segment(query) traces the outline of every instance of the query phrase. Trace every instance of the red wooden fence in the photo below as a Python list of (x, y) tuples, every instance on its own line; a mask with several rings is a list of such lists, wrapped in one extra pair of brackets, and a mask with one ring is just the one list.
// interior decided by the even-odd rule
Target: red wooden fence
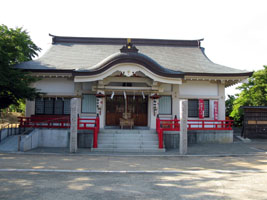
[[(187, 125), (188, 130), (232, 130), (233, 120), (188, 120)], [(177, 119), (169, 120), (157, 118), (156, 121), (156, 130), (158, 134), (159, 144), (159, 148), (163, 148), (163, 132), (166, 131), (180, 131), (180, 120)]]
[[(18, 117), (19, 119), (20, 127), (25, 127), (44, 128), (70, 128), (71, 123), (70, 122), (70, 116), (33, 116), (29, 117)], [(93, 130), (93, 148), (97, 148), (98, 135), (99, 129), (99, 118), (98, 116), (95, 118), (82, 118), (78, 117), (77, 129), (80, 130)]]
[(99, 118), (98, 116), (95, 118), (78, 118), (78, 130), (93, 130), (93, 148), (97, 148), (98, 144), (98, 140), (99, 124)]
[(55, 117), (49, 116), (33, 116), (29, 117), (18, 117), (19, 119), (20, 127), (26, 127), (43, 128), (70, 128), (70, 117), (68, 116), (53, 116)]

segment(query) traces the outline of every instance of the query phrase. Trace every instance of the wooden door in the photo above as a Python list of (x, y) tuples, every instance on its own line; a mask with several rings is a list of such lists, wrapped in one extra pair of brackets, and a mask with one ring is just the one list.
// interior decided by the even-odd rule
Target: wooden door
[(119, 120), (122, 116), (125, 110), (125, 101), (124, 96), (120, 95), (115, 95), (112, 100), (109, 95), (108, 97), (107, 95), (106, 100), (106, 125), (109, 126), (119, 126), (120, 122)]
[(147, 126), (147, 120), (148, 114), (147, 116), (148, 110), (148, 99), (147, 95), (144, 100), (143, 97), (144, 96), (127, 96), (128, 103), (127, 108), (127, 112), (131, 113), (133, 118), (134, 118), (134, 125), (137, 126)]
[[(137, 96), (127, 95), (127, 112), (131, 113), (132, 118), (134, 118), (134, 126), (147, 126), (148, 108), (148, 97), (146, 96), (144, 100), (142, 96)], [(120, 119), (125, 111), (125, 100), (123, 95), (115, 95), (112, 100), (109, 95), (106, 98), (106, 125), (109, 126), (119, 126)]]

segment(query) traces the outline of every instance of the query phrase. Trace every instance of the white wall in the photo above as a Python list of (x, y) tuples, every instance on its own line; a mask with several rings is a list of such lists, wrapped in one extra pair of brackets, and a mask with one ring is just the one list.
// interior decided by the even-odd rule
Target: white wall
[(178, 119), (179, 117), (179, 112), (180, 114), (179, 109), (179, 85), (173, 85), (173, 89), (172, 100), (172, 118), (174, 118), (175, 114)]
[(35, 114), (35, 101), (32, 101), (26, 100), (26, 110), (25, 115), (26, 117), (30, 117), (30, 116)]
[(74, 81), (66, 78), (43, 78), (43, 79), (39, 81), (34, 84), (34, 87), (40, 90), (40, 92), (43, 92), (47, 94), (48, 95), (74, 95)]
[(182, 96), (200, 96), (198, 97), (207, 96), (218, 96), (218, 84), (216, 83), (211, 83), (208, 81), (187, 81), (180, 85), (179, 86), (179, 94)]
[(225, 85), (221, 84), (220, 83), (218, 88), (219, 90), (219, 103), (218, 107), (219, 107), (218, 119), (221, 120), (225, 120)]
[(160, 86), (161, 90), (162, 88), (164, 92), (171, 92), (172, 90), (172, 85), (171, 84), (161, 83)]

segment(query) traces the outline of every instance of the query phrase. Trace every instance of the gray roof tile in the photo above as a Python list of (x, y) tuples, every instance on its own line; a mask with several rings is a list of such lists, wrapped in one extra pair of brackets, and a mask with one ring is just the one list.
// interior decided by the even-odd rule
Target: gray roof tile
[[(50, 69), (63, 70), (94, 69), (97, 64), (113, 54), (119, 53), (122, 46), (121, 44), (88, 44), (90, 43), (83, 44), (79, 43), (63, 42), (59, 43), (57, 42), (51, 46), (51, 48), (39, 59), (23, 63), (16, 66), (18, 68), (34, 70), (35, 69), (41, 70)], [(176, 71), (181, 71), (187, 73), (214, 73), (218, 74), (222, 73), (224, 74), (247, 73), (247, 71), (232, 68), (216, 64), (210, 61), (206, 56), (202, 48), (198, 46), (178, 46), (162, 45), (141, 44), (136, 46), (139, 50), (140, 53), (144, 54), (152, 59), (160, 65), (165, 68)]]

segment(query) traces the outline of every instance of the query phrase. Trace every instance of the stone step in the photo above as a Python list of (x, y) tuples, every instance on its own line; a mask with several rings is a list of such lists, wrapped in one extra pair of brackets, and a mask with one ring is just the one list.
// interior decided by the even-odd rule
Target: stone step
[(113, 129), (103, 129), (99, 131), (100, 133), (113, 134), (140, 134), (139, 130), (127, 130)]
[(132, 148), (130, 149), (135, 148), (141, 148), (140, 144), (98, 144), (98, 147), (101, 148)]
[(98, 136), (98, 148), (94, 149), (92, 149), (92, 151), (101, 152), (163, 152), (166, 150), (164, 149), (159, 149), (158, 146), (158, 136), (155, 130), (131, 130), (109, 129), (101, 129)]
[(107, 138), (113, 138), (111, 137), (118, 138), (153, 138), (157, 139), (158, 137), (158, 135), (154, 134), (104, 134), (100, 133), (99, 135), (98, 133), (98, 138), (102, 138), (100, 137)]
[(113, 139), (107, 140), (102, 139), (98, 140), (99, 145), (101, 143), (109, 144), (107, 143), (115, 143), (122, 144), (127, 143), (125, 144), (129, 143), (130, 144), (137, 143), (141, 144), (139, 143), (148, 144), (158, 144), (158, 140), (122, 140), (124, 139), (116, 140), (111, 140)]
[(142, 141), (158, 141), (158, 139), (156, 138), (113, 138), (115, 137), (108, 138), (98, 137), (98, 141), (121, 141), (126, 142), (137, 141), (135, 142)]
[(148, 146), (146, 145), (150, 146), (150, 145), (154, 146), (158, 146), (158, 141), (145, 141), (135, 142), (119, 141), (98, 141), (99, 146), (100, 144), (107, 145), (111, 144), (120, 145), (133, 145), (138, 144), (136, 145)]
[(98, 141), (123, 141), (127, 142), (136, 141), (136, 142), (141, 141), (158, 141), (158, 137), (159, 136), (150, 134), (148, 135), (131, 135), (129, 134), (125, 135), (107, 134), (99, 134), (98, 137)]
[(151, 144), (135, 143), (98, 143), (98, 147), (109, 148), (158, 148), (158, 144)]
[(142, 149), (138, 148), (92, 148), (92, 151), (95, 152), (123, 152), (130, 153), (139, 152), (156, 153), (165, 152), (165, 149), (145, 148)]
[(154, 140), (148, 141), (150, 140), (144, 141), (143, 139), (142, 143), (145, 144), (153, 144), (158, 145), (158, 140)]
[(148, 143), (146, 144), (152, 143), (150, 144), (154, 143), (158, 143), (158, 140), (146, 140), (138, 139), (140, 140), (135, 139), (131, 140), (121, 139), (98, 139), (98, 143)]
[(156, 130), (152, 129), (147, 130), (143, 130), (133, 129), (134, 130), (128, 129), (130, 130), (126, 129), (100, 129), (100, 133), (109, 134), (107, 133), (120, 134), (126, 134), (124, 133), (129, 134), (155, 134), (156, 132)]

